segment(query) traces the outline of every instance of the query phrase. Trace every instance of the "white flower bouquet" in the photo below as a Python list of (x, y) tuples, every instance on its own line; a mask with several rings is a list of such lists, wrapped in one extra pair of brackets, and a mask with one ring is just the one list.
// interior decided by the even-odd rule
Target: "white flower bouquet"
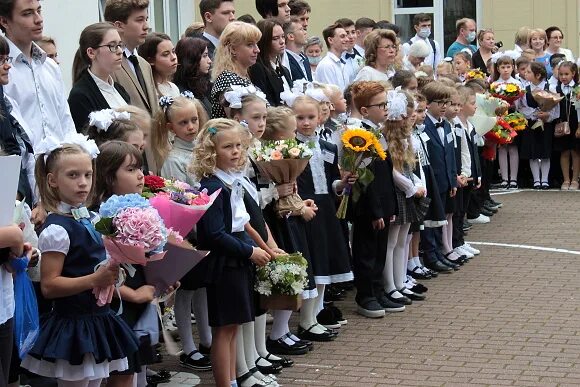
[(268, 309), (289, 310), (298, 310), (300, 306), (301, 295), (308, 283), (307, 267), (308, 263), (301, 253), (280, 255), (266, 265), (257, 269), (255, 285), (255, 289), (260, 295), (262, 306)]

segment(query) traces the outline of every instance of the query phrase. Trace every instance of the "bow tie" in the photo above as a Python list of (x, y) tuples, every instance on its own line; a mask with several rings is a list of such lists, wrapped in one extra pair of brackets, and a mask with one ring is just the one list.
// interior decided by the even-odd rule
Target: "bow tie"
[(90, 219), (90, 214), (87, 208), (83, 206), (84, 207), (75, 208), (71, 208), (71, 213), (75, 220), (88, 219)]
[(346, 53), (345, 55), (346, 59), (353, 59), (357, 56), (356, 55), (355, 53), (349, 54), (351, 53)]
[(442, 122), (437, 122), (436, 124), (435, 122), (435, 126), (436, 130), (438, 128), (444, 128), (444, 123)]
[(455, 126), (453, 127), (460, 129), (462, 129), (463, 128), (461, 124), (455, 124)]

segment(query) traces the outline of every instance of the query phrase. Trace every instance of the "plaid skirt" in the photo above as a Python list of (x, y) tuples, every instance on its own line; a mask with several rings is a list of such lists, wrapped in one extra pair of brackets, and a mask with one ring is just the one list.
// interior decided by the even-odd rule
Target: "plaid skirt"
[(395, 187), (395, 191), (397, 200), (398, 208), (398, 212), (396, 218), (394, 222), (395, 225), (400, 225), (408, 223), (411, 223), (416, 220), (414, 215), (415, 211), (415, 205), (412, 197), (407, 199), (404, 192)]

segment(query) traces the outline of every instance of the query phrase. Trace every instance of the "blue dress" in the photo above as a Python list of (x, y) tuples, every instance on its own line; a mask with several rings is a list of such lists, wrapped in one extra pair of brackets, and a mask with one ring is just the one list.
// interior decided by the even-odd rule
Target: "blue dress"
[[(86, 379), (98, 379), (107, 377), (112, 371), (122, 371), (128, 368), (127, 356), (131, 356), (137, 351), (138, 345), (137, 339), (127, 324), (110, 309), (109, 305), (99, 307), (91, 289), (74, 295), (53, 299), (53, 310), (41, 320), (40, 334), (34, 346), (22, 362), (22, 367), (39, 375), (72, 381)], [(70, 216), (52, 213), (47, 218), (44, 228), (39, 238), (39, 247), (42, 252), (61, 252), (65, 255), (61, 276), (71, 278), (81, 277), (93, 273), (96, 265), (105, 259), (105, 249), (101, 243), (95, 243), (86, 227)]]

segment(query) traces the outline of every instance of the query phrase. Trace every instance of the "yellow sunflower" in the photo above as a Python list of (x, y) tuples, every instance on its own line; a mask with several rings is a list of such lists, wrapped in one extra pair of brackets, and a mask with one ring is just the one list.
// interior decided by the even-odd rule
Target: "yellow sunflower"
[(346, 149), (349, 149), (355, 152), (364, 152), (368, 151), (370, 147), (373, 143), (374, 135), (368, 131), (363, 129), (349, 129), (344, 132), (341, 138), (343, 144)]
[(514, 84), (507, 84), (506, 87), (506, 92), (511, 93), (517, 92), (518, 91), (518, 87)]
[(373, 140), (373, 145), (376, 152), (378, 156), (381, 160), (385, 160), (387, 156), (386, 157), (386, 153), (383, 148), (381, 144), (377, 138), (375, 137)]

